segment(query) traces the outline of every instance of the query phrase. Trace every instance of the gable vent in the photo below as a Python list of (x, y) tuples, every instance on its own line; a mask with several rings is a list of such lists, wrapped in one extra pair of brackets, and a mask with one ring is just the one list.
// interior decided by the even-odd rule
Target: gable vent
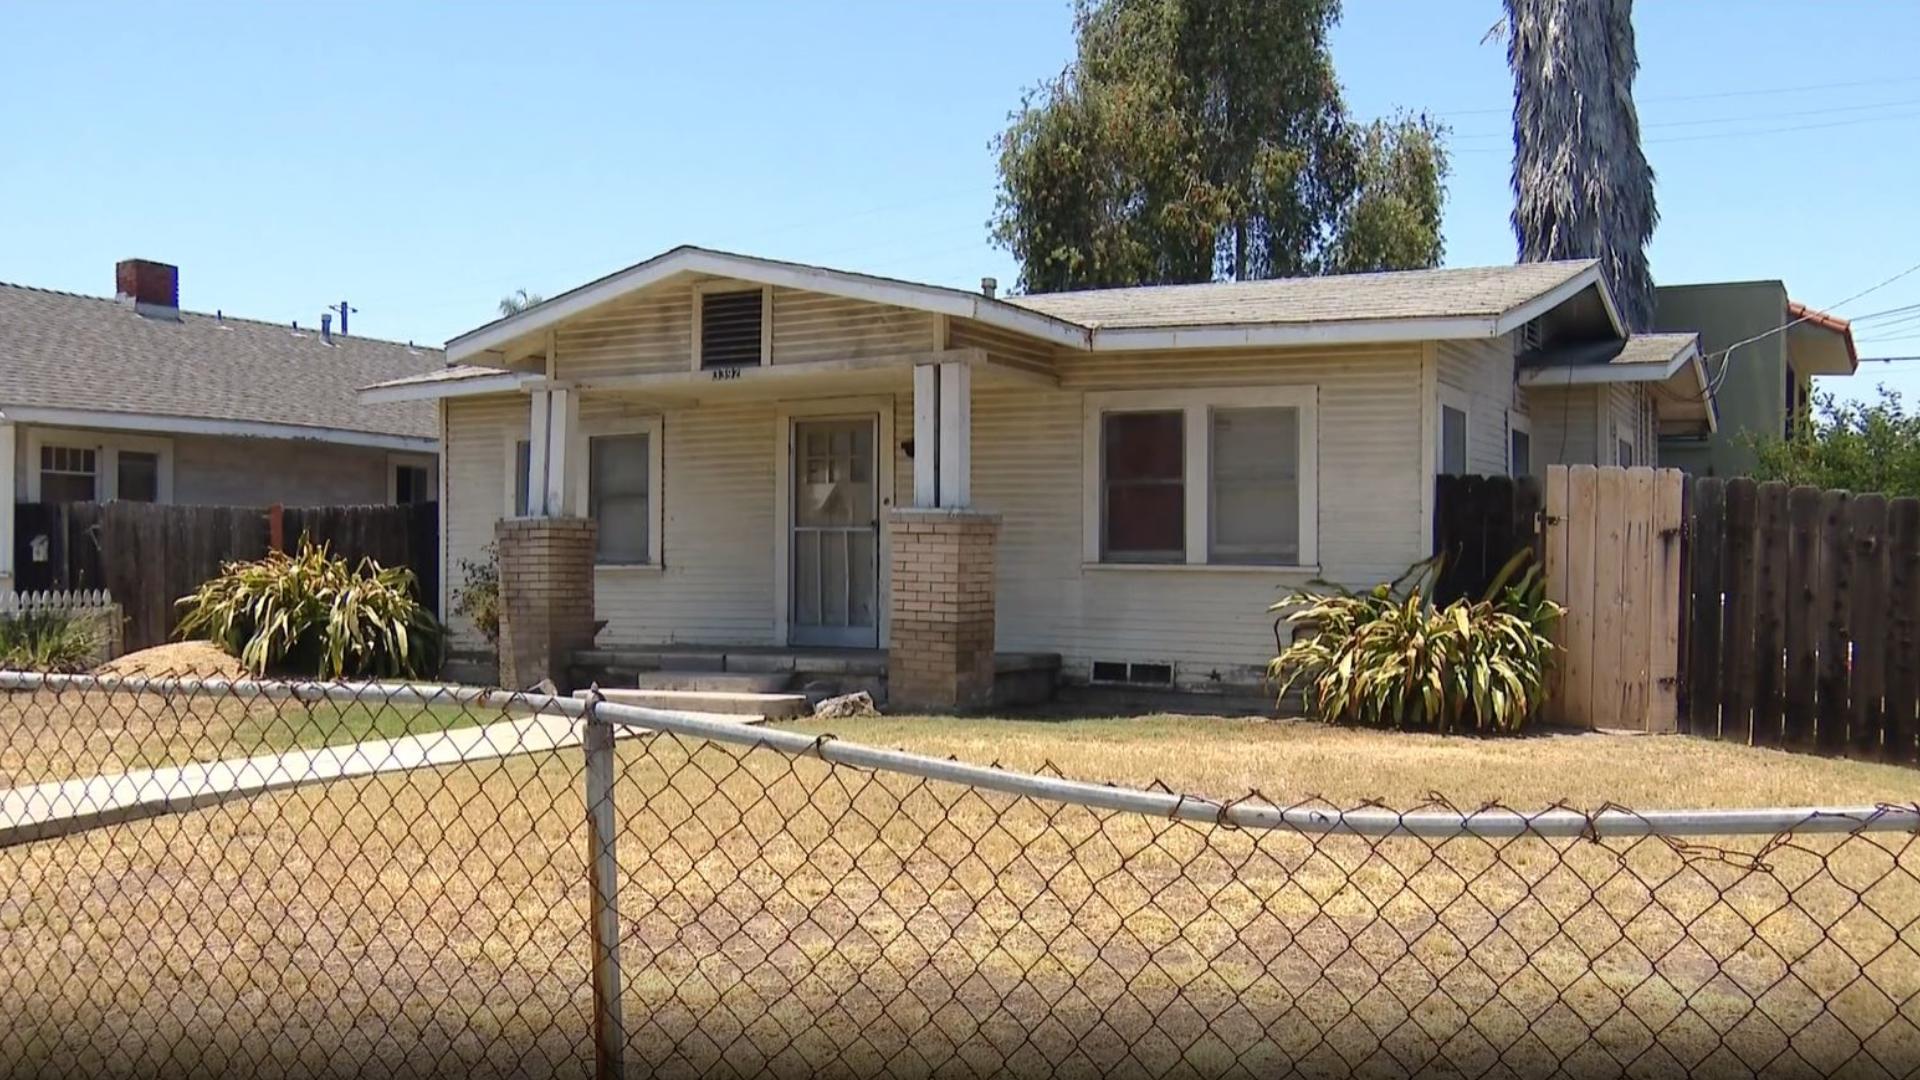
[(764, 305), (764, 290), (757, 289), (703, 293), (701, 300), (700, 346), (702, 369), (761, 365), (762, 360)]
[(1541, 321), (1537, 318), (1524, 323), (1516, 334), (1517, 353), (1525, 353), (1540, 349), (1544, 343), (1544, 336)]

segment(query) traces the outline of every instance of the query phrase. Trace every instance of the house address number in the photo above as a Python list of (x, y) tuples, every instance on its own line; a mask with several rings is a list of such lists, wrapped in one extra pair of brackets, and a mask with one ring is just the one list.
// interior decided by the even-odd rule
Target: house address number
[(710, 374), (713, 380), (718, 381), (737, 379), (741, 377), (742, 369), (735, 367), (720, 367), (712, 370)]

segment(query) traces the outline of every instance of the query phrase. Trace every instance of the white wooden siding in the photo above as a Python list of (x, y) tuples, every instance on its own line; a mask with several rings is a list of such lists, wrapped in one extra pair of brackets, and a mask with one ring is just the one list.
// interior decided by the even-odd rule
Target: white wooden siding
[(1467, 395), (1470, 412), (1469, 425), (1468, 472), (1482, 475), (1504, 475), (1507, 471), (1509, 427), (1508, 414), (1514, 399), (1513, 343), (1510, 336), (1470, 341), (1445, 341), (1437, 343), (1438, 381)]
[(773, 293), (771, 362), (777, 364), (926, 352), (936, 348), (938, 317), (930, 313), (799, 290), (776, 287)]
[(556, 378), (569, 379), (688, 370), (691, 363), (693, 296), (690, 282), (664, 284), (566, 321), (556, 331)]
[(1037, 373), (1050, 374), (1057, 370), (1056, 355), (1064, 351), (1047, 342), (968, 319), (955, 319), (949, 324), (948, 345), (953, 348), (973, 347), (986, 349), (993, 360), (1006, 365)]
[[(450, 597), (463, 581), (461, 561), (483, 562), (502, 513), (511, 440), (525, 438), (530, 413), (526, 395), (444, 400), (446, 430), (443, 460), (447, 478), (448, 500), (444, 507), (446, 564), (442, 572)], [(456, 648), (483, 649), (485, 641), (469, 620), (448, 612), (447, 618)]]
[[(1533, 470), (1543, 477), (1548, 464), (1600, 464), (1599, 415), (1601, 386), (1577, 386), (1569, 388), (1530, 387), (1526, 390), (1527, 412), (1532, 424)], [(1612, 447), (1604, 448), (1610, 456)]]

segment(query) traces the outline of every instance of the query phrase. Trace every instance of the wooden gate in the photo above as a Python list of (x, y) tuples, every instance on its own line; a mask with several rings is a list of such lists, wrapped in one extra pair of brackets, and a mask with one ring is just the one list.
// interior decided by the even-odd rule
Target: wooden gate
[(1548, 596), (1568, 609), (1554, 636), (1562, 649), (1548, 719), (1573, 726), (1667, 732), (1678, 727), (1684, 500), (1685, 478), (1678, 470), (1584, 466), (1550, 466), (1547, 473), (1544, 557)]

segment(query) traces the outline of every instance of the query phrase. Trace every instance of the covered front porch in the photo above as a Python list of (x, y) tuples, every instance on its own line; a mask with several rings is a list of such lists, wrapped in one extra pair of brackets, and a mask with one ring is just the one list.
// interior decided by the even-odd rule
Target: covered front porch
[[(538, 682), (640, 686), (664, 672), (789, 676), (784, 686), (884, 690), (896, 704), (957, 709), (1030, 696), (1041, 676), (1050, 688), (1058, 657), (994, 653), (997, 518), (972, 506), (972, 405), (975, 384), (1029, 382), (1041, 376), (996, 364), (980, 349), (947, 350), (809, 364), (523, 382), (525, 431), (513, 433), (512, 504), (498, 531), (504, 622), (536, 627), (533, 640), (502, 625), (502, 679), (510, 687)], [(527, 606), (576, 606), (572, 619)], [(551, 542), (585, 528), (587, 540)], [(579, 563), (570, 570), (551, 565), (557, 557)]]

